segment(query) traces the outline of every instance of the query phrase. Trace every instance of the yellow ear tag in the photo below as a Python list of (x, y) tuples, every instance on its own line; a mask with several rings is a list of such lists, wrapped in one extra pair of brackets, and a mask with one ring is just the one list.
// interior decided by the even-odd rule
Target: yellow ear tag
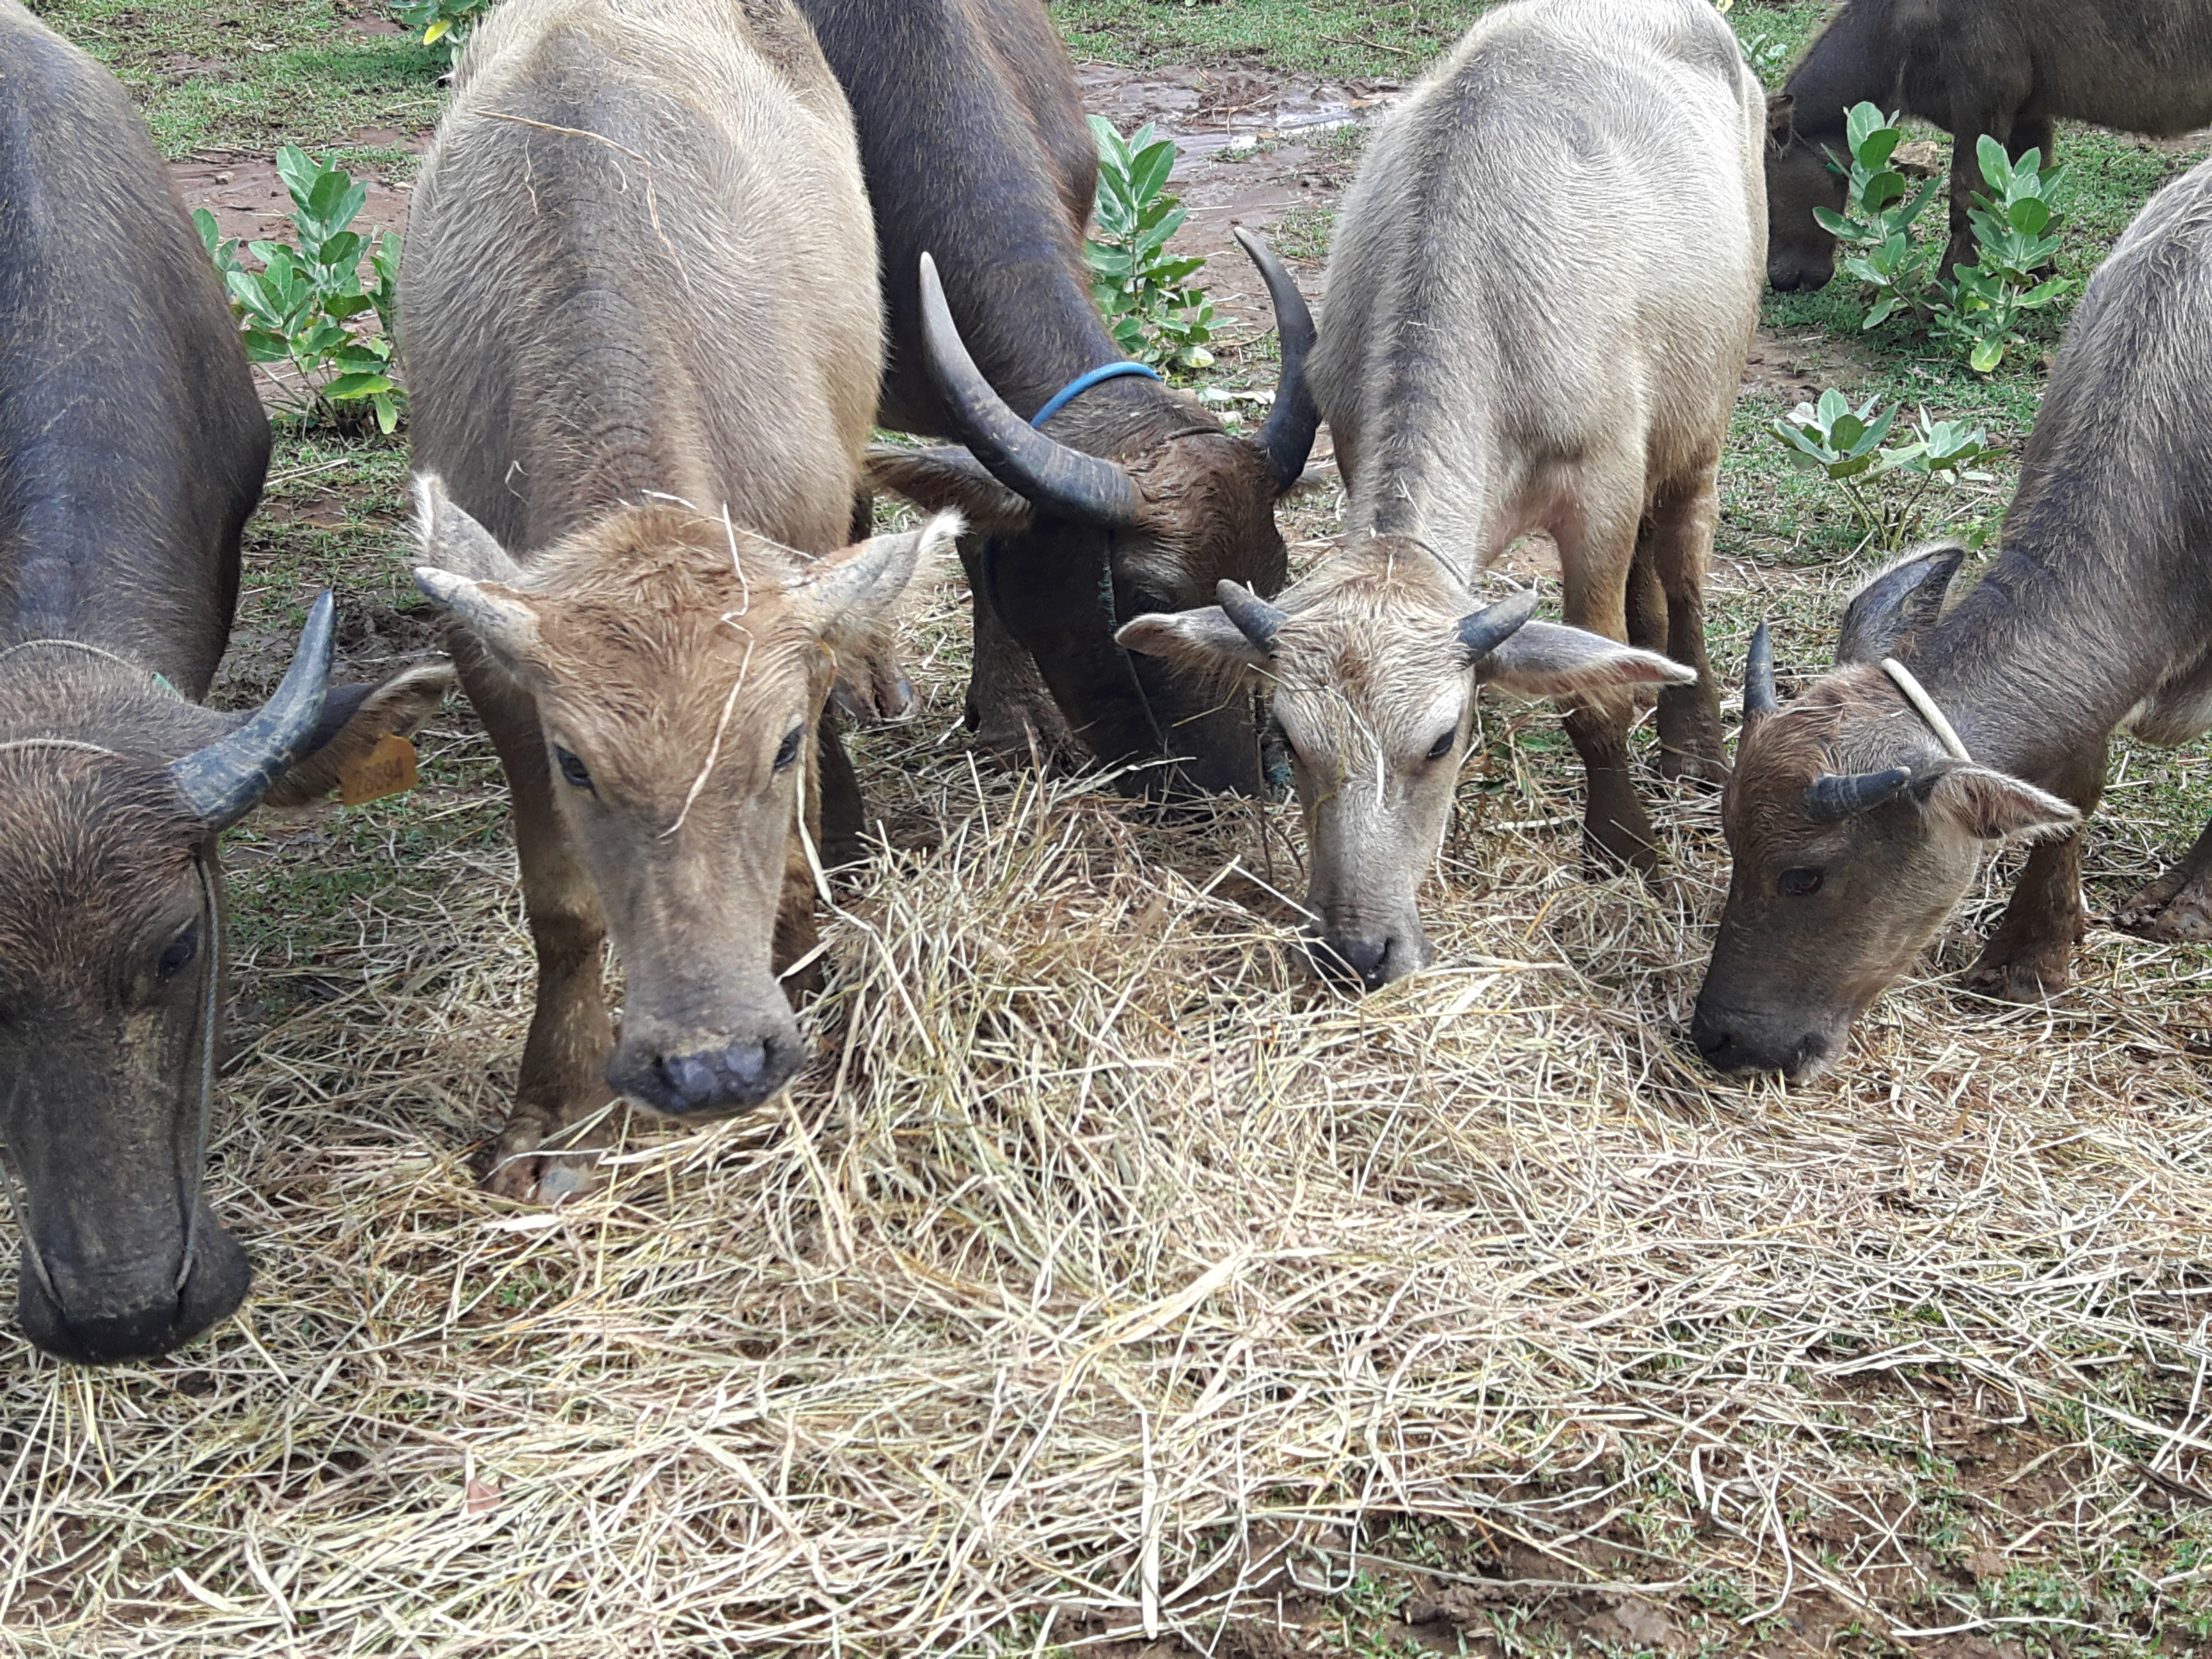
[(418, 782), (416, 753), (413, 744), (405, 738), (387, 734), (366, 753), (341, 771), (339, 778), (341, 804), (346, 806), (356, 806), (413, 789)]

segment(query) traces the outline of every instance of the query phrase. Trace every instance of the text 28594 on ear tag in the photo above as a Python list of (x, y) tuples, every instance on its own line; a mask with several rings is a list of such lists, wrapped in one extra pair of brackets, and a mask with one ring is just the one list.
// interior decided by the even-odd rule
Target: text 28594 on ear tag
[(409, 791), (416, 786), (418, 776), (416, 749), (409, 738), (386, 734), (372, 749), (340, 771), (340, 800), (344, 806), (354, 806)]

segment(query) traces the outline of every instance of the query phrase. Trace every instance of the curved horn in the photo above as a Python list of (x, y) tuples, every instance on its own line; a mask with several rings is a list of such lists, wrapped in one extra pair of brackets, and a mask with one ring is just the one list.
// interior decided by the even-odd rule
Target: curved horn
[(196, 817), (212, 832), (233, 823), (259, 803), (278, 779), (304, 752), (320, 717), (325, 699), (333, 655), (334, 602), (327, 590), (313, 604), (292, 662), (276, 691), (260, 709), (222, 738), (172, 763), (168, 776)]
[(1305, 361), (1316, 336), (1309, 307), (1293, 278), (1261, 239), (1239, 226), (1232, 233), (1263, 276), (1275, 314), (1282, 366), (1273, 406), (1255, 441), (1268, 459), (1279, 489), (1288, 490), (1303, 474), (1320, 422), (1317, 407), (1305, 382)]
[(1817, 823), (1835, 823), (1868, 811), (1889, 801), (1910, 786), (1913, 776), (1909, 769), (1900, 767), (1869, 774), (1820, 775), (1807, 787), (1805, 799), (1806, 812)]
[(1531, 618), (1537, 601), (1534, 586), (1517, 590), (1504, 599), (1461, 619), (1456, 635), (1468, 653), (1470, 664), (1480, 663)]
[(980, 372), (957, 330), (932, 256), (923, 253), (920, 264), (922, 334), (928, 369), (971, 453), (994, 477), (1031, 501), (1051, 506), (1076, 519), (1110, 527), (1133, 527), (1139, 520), (1142, 501), (1133, 481), (1118, 464), (1060, 444), (1031, 427), (1005, 404)]
[(1771, 643), (1768, 627), (1763, 621), (1754, 632), (1747, 653), (1743, 698), (1743, 711), (1746, 722), (1775, 713), (1778, 706)]
[(1231, 580), (1223, 579), (1217, 583), (1217, 601), (1231, 623), (1255, 648), (1264, 653), (1271, 652), (1276, 635), (1287, 619), (1286, 613)]

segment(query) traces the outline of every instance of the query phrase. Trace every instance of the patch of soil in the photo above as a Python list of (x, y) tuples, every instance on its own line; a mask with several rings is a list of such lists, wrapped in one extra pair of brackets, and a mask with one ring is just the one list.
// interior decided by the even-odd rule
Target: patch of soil
[[(1217, 309), (1238, 333), (1263, 331), (1273, 325), (1263, 284), (1231, 234), (1239, 224), (1267, 234), (1294, 210), (1334, 207), (1352, 175), (1347, 152), (1323, 143), (1328, 135), (1366, 121), (1402, 92), (1401, 83), (1381, 81), (1318, 82), (1252, 68), (1202, 69), (1153, 65), (1142, 70), (1088, 63), (1077, 68), (1086, 111), (1109, 118), (1125, 134), (1148, 121), (1177, 144), (1178, 156), (1170, 180), (1188, 216), (1172, 244), (1177, 251), (1209, 258), (1206, 279)], [(1320, 262), (1284, 254), (1310, 294), (1317, 286)]]
[[(291, 240), (291, 203), (270, 155), (209, 151), (167, 166), (171, 185), (187, 213), (204, 206), (214, 215), (222, 235), (244, 240)], [(370, 173), (367, 198), (351, 228), (368, 237), (389, 230), (404, 232), (411, 184)], [(379, 128), (362, 130), (346, 138), (345, 148), (404, 149), (418, 155), (428, 149), (431, 134)]]

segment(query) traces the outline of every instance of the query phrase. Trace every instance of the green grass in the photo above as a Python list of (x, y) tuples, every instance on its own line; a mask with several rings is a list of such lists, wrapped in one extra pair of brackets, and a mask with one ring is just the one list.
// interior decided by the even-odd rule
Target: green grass
[(142, 106), (161, 152), (171, 160), (206, 149), (270, 151), (285, 141), (311, 147), (346, 146), (365, 129), (426, 130), (434, 124), (445, 100), (437, 82), (449, 65), (445, 46), (424, 47), (406, 36), (358, 33), (330, 0), (223, 0), (215, 4), (143, 3), (138, 0), (31, 0), (30, 10), (109, 67)]
[(1474, 0), (1192, 0), (1187, 4), (1161, 4), (1158, 0), (1054, 0), (1051, 8), (1078, 58), (1121, 63), (1249, 63), (1273, 69), (1375, 78), (1408, 80), (1488, 8)]

